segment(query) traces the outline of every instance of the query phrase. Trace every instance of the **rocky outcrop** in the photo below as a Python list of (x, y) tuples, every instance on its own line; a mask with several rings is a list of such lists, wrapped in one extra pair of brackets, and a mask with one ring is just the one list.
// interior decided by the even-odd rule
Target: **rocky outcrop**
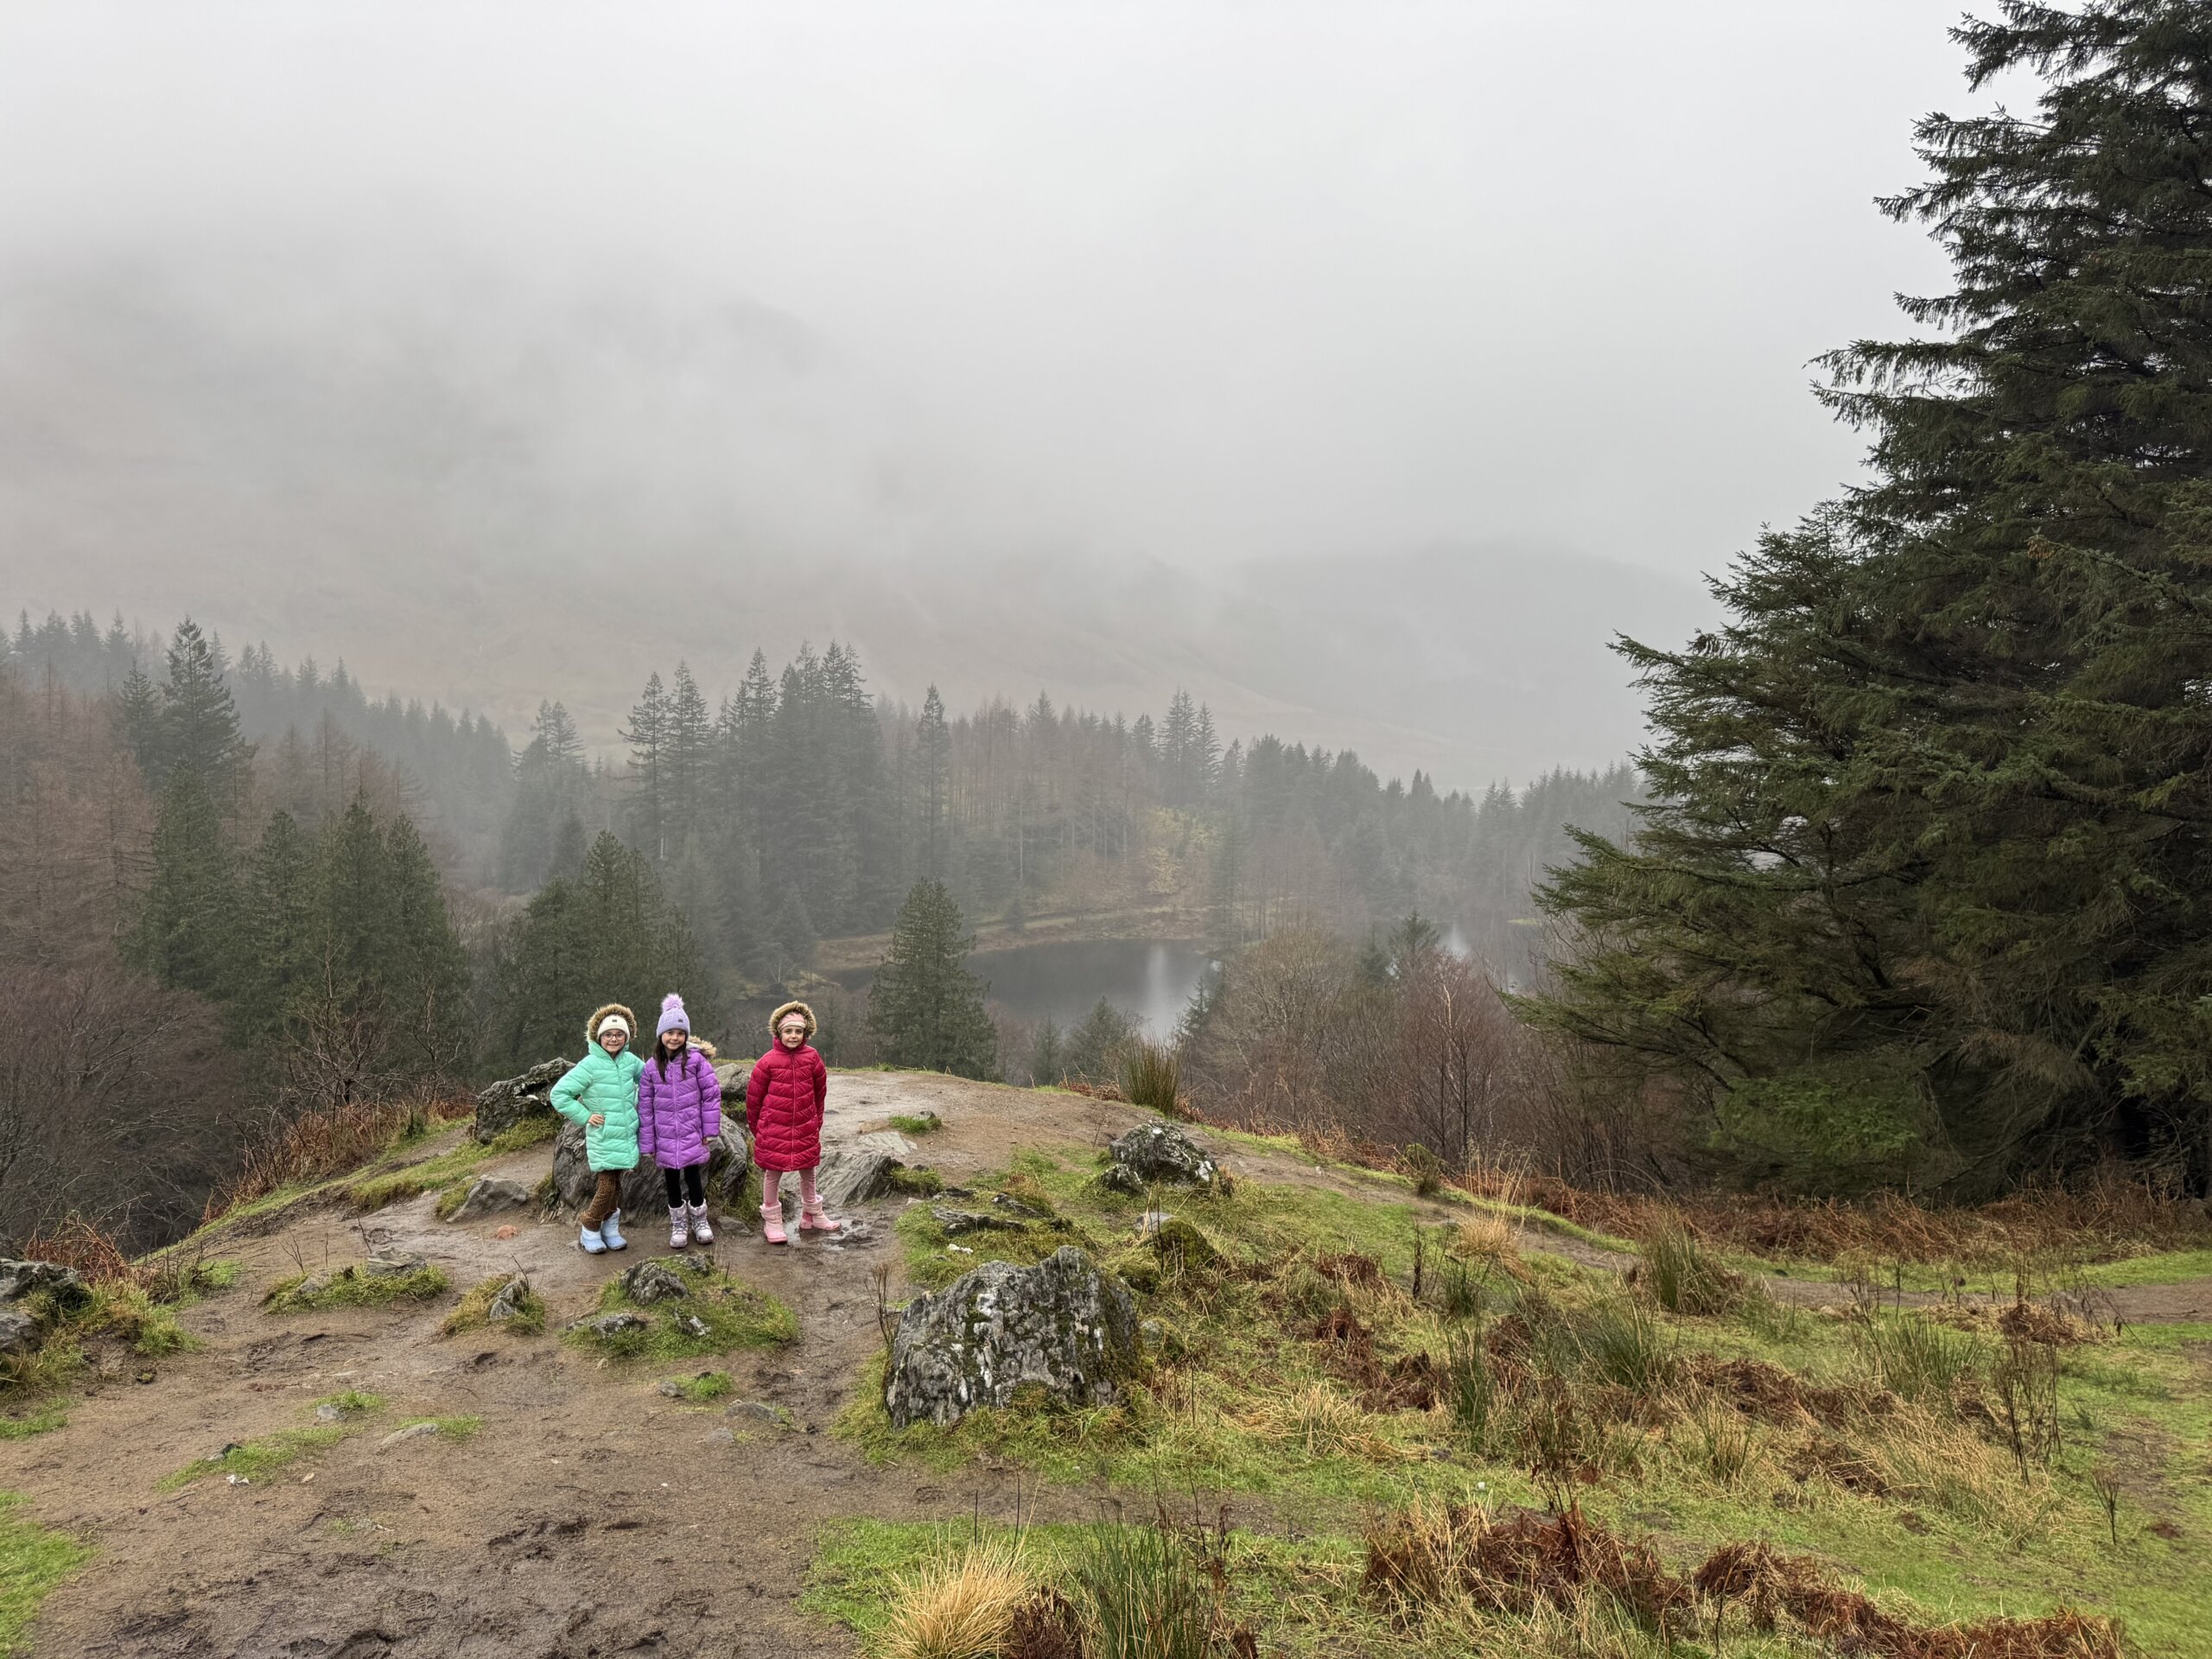
[[(751, 1142), (743, 1124), (741, 1099), (734, 1113), (726, 1104), (721, 1131), (711, 1146), (706, 1180), (711, 1202), (734, 1220), (743, 1217), (742, 1190), (750, 1160)], [(553, 1201), (557, 1206), (577, 1210), (589, 1199), (596, 1181), (588, 1165), (582, 1128), (565, 1121), (556, 1140), (552, 1163)], [(625, 1217), (641, 1220), (665, 1211), (665, 1190), (659, 1169), (649, 1160), (643, 1160), (639, 1167), (625, 1173), (620, 1208)]]
[(551, 1116), (550, 1089), (568, 1070), (572, 1063), (558, 1058), (543, 1062), (521, 1075), (491, 1084), (478, 1095), (473, 1135), (477, 1142), (488, 1142), (506, 1129), (532, 1116)]
[(496, 1325), (523, 1315), (526, 1310), (531, 1289), (526, 1276), (517, 1274), (510, 1279), (495, 1294), (486, 1311), (486, 1324)]
[(1154, 1185), (1214, 1185), (1220, 1174), (1217, 1165), (1184, 1131), (1168, 1123), (1143, 1123), (1109, 1143), (1109, 1164), (1098, 1178), (1100, 1185), (1138, 1197)]
[(497, 1177), (480, 1177), (470, 1186), (465, 1198), (448, 1219), (455, 1223), (467, 1223), (528, 1205), (533, 1196), (531, 1189), (519, 1181)]
[(688, 1297), (690, 1290), (681, 1275), (659, 1262), (649, 1262), (637, 1264), (619, 1275), (622, 1292), (634, 1303), (646, 1305)]
[(75, 1269), (52, 1262), (0, 1257), (0, 1303), (13, 1304), (35, 1292), (46, 1292), (56, 1305), (72, 1307), (88, 1299), (90, 1292), (80, 1274)]
[(1072, 1247), (1064, 1247), (1038, 1267), (988, 1262), (939, 1293), (918, 1296), (901, 1314), (887, 1376), (884, 1402), (895, 1427), (926, 1421), (947, 1427), (981, 1406), (1007, 1406), (1025, 1386), (1039, 1385), (1053, 1399), (1080, 1405), (1110, 1404), (1139, 1363), (1139, 1333), (1128, 1291)]
[(902, 1166), (898, 1160), (880, 1150), (857, 1147), (827, 1147), (817, 1173), (817, 1190), (824, 1203), (833, 1209), (862, 1203), (892, 1192), (893, 1173)]

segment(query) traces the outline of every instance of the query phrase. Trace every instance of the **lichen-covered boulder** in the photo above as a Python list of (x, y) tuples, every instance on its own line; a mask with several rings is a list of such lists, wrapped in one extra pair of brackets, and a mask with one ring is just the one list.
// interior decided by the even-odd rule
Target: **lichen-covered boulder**
[(1102, 1185), (1133, 1195), (1141, 1195), (1151, 1186), (1165, 1185), (1212, 1186), (1220, 1174), (1217, 1165), (1183, 1130), (1170, 1124), (1150, 1122), (1138, 1126), (1109, 1143), (1109, 1164), (1098, 1179)]
[(918, 1295), (901, 1313), (887, 1375), (884, 1402), (894, 1427), (923, 1421), (950, 1427), (976, 1408), (1008, 1405), (1018, 1389), (1035, 1383), (1059, 1402), (1087, 1406), (1110, 1403), (1140, 1363), (1137, 1323), (1128, 1290), (1072, 1247), (1064, 1247), (1039, 1266), (1025, 1268), (1005, 1262), (987, 1262), (938, 1294)]
[(0, 1353), (18, 1355), (34, 1352), (40, 1344), (41, 1335), (39, 1322), (26, 1312), (11, 1306), (0, 1306)]
[(550, 1090), (569, 1068), (572, 1062), (557, 1058), (545, 1061), (518, 1077), (491, 1084), (478, 1095), (473, 1134), (478, 1143), (489, 1142), (503, 1131), (531, 1116), (551, 1116)]
[[(741, 1105), (734, 1117), (726, 1106), (722, 1128), (710, 1146), (706, 1184), (710, 1197), (733, 1220), (743, 1217), (741, 1198), (750, 1160), (751, 1141), (743, 1124)], [(565, 1120), (555, 1141), (552, 1167), (554, 1204), (565, 1208), (578, 1209), (589, 1200), (597, 1179), (588, 1166), (582, 1127)], [(624, 1216), (639, 1219), (665, 1210), (666, 1199), (662, 1172), (650, 1160), (642, 1160), (639, 1166), (623, 1174), (620, 1206)]]

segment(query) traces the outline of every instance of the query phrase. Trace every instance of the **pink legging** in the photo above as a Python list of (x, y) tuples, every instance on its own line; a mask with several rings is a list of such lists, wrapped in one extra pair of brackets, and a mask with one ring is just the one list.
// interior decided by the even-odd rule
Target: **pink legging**
[[(817, 1166), (811, 1166), (797, 1172), (802, 1205), (811, 1209), (819, 1203), (816, 1182)], [(765, 1211), (772, 1204), (780, 1205), (780, 1190), (784, 1173), (763, 1168), (762, 1172), (763, 1189), (762, 1206)]]

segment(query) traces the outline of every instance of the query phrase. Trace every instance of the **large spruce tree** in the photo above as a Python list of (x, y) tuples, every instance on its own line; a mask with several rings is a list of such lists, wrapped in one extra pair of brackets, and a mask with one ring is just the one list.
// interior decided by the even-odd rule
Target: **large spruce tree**
[(960, 913), (942, 882), (925, 878), (912, 888), (898, 916), (887, 956), (875, 973), (870, 993), (870, 1026), (887, 1063), (978, 1078), (992, 1076), (997, 1069), (997, 1034), (983, 1007), (986, 986), (963, 965), (972, 941), (963, 935)]
[(1928, 117), (1916, 133), (1929, 181), (1883, 205), (1892, 218), (1928, 223), (1954, 259), (1955, 290), (1905, 305), (1927, 337), (1838, 352), (1827, 400), (1872, 435), (1875, 481), (1764, 543), (1715, 588), (1733, 618), (1678, 652), (1624, 645), (1649, 689), (1656, 740), (1642, 759), (1657, 797), (1625, 847), (1585, 837), (1585, 861), (1558, 874), (1543, 902), (1580, 936), (1535, 1017), (1683, 1084), (1710, 1110), (1714, 1142), (1757, 1173), (1825, 1186), (1900, 1179), (1966, 1192), (2113, 1153), (2170, 1160), (2202, 1190), (2212, 1168), (2212, 10), (2184, 0), (2101, 0), (2068, 8), (2007, 0), (1996, 20), (1960, 28), (1974, 88), (2024, 69), (2044, 82), (2034, 116)]

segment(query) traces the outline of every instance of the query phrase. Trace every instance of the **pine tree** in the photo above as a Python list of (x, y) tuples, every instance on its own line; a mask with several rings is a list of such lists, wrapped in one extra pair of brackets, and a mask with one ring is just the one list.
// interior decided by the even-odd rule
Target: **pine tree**
[(669, 703), (659, 674), (652, 673), (622, 735), (631, 750), (632, 777), (637, 789), (638, 839), (650, 857), (659, 858), (664, 850), (666, 823), (665, 761), (669, 733)]
[(927, 879), (943, 880), (947, 862), (950, 806), (951, 741), (942, 699), (935, 683), (930, 684), (925, 698), (917, 734), (916, 752), (921, 822), (922, 874)]
[(713, 743), (713, 725), (708, 704), (687, 664), (679, 662), (665, 708), (662, 768), (666, 808), (666, 856), (707, 827), (707, 803)]
[(1893, 218), (1929, 222), (1954, 259), (1955, 290), (1905, 306), (1927, 336), (1837, 353), (1828, 402), (1874, 435), (1872, 484), (1764, 542), (1715, 588), (1734, 618), (1679, 651), (1624, 647), (1652, 692), (1656, 742), (1641, 759), (1657, 796), (1626, 847), (1584, 836), (1585, 862), (1558, 874), (1543, 902), (1585, 941), (1536, 1017), (1690, 1088), (1709, 1105), (1715, 1137), (1753, 1173), (1827, 1186), (1899, 1179), (1965, 1192), (2112, 1154), (2173, 1158), (2201, 1191), (2212, 1178), (2212, 322), (2202, 273), (2212, 248), (2212, 131), (2203, 120), (2212, 21), (2183, 0), (2096, 0), (2075, 8), (2004, 0), (1997, 21), (1961, 26), (1974, 86), (2022, 70), (2045, 79), (2036, 117), (1927, 118), (1916, 134), (1931, 181), (1884, 204)]
[(242, 779), (252, 749), (243, 741), (238, 714), (226, 681), (220, 645), (205, 636), (188, 619), (178, 626), (168, 653), (158, 751), (160, 772), (179, 768), (196, 772), (218, 805), (227, 806)]
[(136, 944), (138, 959), (161, 984), (219, 998), (234, 991), (238, 975), (238, 891), (233, 860), (223, 836), (220, 814), (200, 770), (181, 766), (173, 772), (160, 799), (151, 846), (152, 875), (143, 902)]
[(118, 693), (115, 708), (116, 728), (148, 779), (154, 779), (161, 762), (163, 747), (160, 696), (151, 680), (134, 661)]
[(870, 991), (870, 1028), (887, 1064), (979, 1078), (993, 1076), (997, 1069), (997, 1033), (983, 1006), (987, 987), (963, 966), (973, 941), (962, 936), (960, 914), (942, 883), (925, 879), (912, 888), (894, 925), (888, 951), (877, 970)]
[(317, 959), (317, 902), (315, 849), (289, 813), (279, 811), (271, 816), (249, 865), (243, 905), (242, 981), (232, 1009), (233, 1037), (251, 1048), (276, 1041), (313, 975)]

